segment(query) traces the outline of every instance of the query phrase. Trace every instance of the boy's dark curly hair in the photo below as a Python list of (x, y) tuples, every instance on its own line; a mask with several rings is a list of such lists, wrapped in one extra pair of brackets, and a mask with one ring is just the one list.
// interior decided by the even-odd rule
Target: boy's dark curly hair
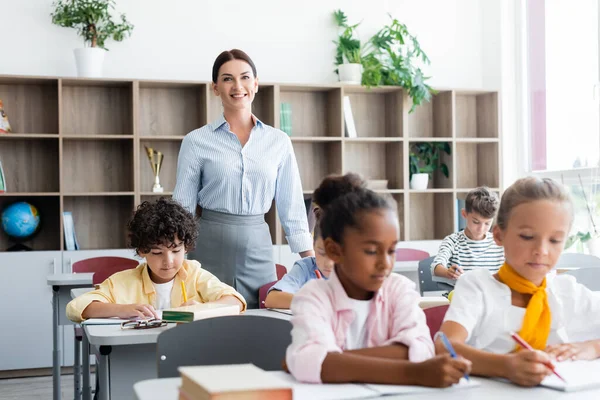
[(344, 175), (334, 175), (326, 177), (315, 191), (313, 195), (314, 202), (321, 208), (318, 220), (320, 236), (324, 239), (331, 237), (336, 243), (342, 243), (343, 233), (346, 227), (359, 227), (358, 220), (358, 214), (365, 211), (370, 211), (378, 209), (387, 209), (397, 212), (395, 202), (387, 196), (382, 196), (366, 188), (366, 183), (359, 175), (352, 173)]
[(130, 246), (135, 249), (138, 254), (143, 253), (149, 253), (153, 246), (162, 245), (167, 245), (174, 248), (176, 238), (183, 243), (186, 251), (189, 251), (194, 249), (198, 233), (197, 225), (194, 216), (185, 209), (176, 201), (164, 197), (152, 202), (145, 201), (138, 206), (131, 220), (128, 224)]

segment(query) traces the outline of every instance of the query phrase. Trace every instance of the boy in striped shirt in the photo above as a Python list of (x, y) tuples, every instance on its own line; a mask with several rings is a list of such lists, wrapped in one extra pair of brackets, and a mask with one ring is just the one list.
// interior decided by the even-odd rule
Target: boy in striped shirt
[(499, 200), (497, 195), (486, 187), (479, 187), (468, 192), (465, 202), (465, 208), (461, 210), (461, 215), (466, 219), (466, 229), (449, 235), (442, 241), (437, 255), (434, 259), (431, 266), (433, 275), (456, 280), (466, 269), (485, 268), (496, 270), (500, 268), (504, 262), (504, 252), (502, 247), (496, 245), (490, 229), (499, 207)]

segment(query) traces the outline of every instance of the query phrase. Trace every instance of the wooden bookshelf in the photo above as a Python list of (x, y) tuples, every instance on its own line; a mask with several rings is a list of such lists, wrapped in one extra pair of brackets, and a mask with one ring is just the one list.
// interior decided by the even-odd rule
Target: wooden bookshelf
[[(222, 111), (220, 99), (214, 96), (210, 82), (0, 76), (0, 96), (14, 132), (0, 137), (0, 159), (3, 163), (9, 192), (0, 196), (0, 208), (16, 201), (27, 201), (39, 208), (43, 226), (39, 233), (26, 244), (37, 250), (63, 250), (62, 211), (72, 211), (81, 250), (126, 247), (126, 223), (135, 207), (143, 201), (173, 195), (178, 155), (183, 137), (191, 131), (215, 120)], [(292, 139), (305, 195), (308, 199), (324, 177), (333, 173), (357, 172), (370, 180), (388, 180), (387, 188), (376, 191), (392, 196), (397, 205), (402, 240), (440, 239), (457, 229), (458, 212), (455, 200), (464, 198), (469, 189), (485, 184), (497, 192), (501, 191), (501, 133), (499, 127), (499, 96), (497, 92), (442, 89), (428, 102), (409, 114), (411, 104), (405, 93), (398, 87), (367, 88), (347, 85), (303, 85), (270, 83), (261, 84), (253, 104), (253, 112), (265, 123), (279, 128), (281, 103), (291, 103)], [(449, 142), (453, 154), (442, 156), (450, 171), (449, 179), (437, 172), (425, 191), (410, 190), (408, 156), (412, 144), (427, 141)], [(153, 177), (144, 146), (152, 147), (165, 155), (160, 177), (165, 193), (152, 193)], [(275, 244), (286, 244), (285, 236), (274, 203), (266, 217)], [(349, 96), (358, 138), (344, 137), (343, 96)], [(9, 239), (0, 232), (0, 250), (10, 247)]]

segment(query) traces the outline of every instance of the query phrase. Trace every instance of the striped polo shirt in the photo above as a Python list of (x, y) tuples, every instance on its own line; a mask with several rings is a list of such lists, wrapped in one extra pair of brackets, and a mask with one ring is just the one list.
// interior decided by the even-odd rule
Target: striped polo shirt
[(500, 268), (504, 262), (504, 251), (502, 247), (495, 244), (492, 233), (488, 232), (483, 240), (473, 240), (467, 237), (463, 230), (449, 235), (441, 243), (438, 253), (435, 257), (431, 265), (432, 271), (439, 264), (449, 267), (456, 264), (464, 269), (485, 268), (492, 270), (496, 270)]

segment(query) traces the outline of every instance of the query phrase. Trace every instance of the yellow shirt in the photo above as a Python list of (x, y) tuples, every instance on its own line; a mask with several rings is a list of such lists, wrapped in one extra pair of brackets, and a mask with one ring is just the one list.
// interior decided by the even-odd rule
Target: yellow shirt
[[(154, 286), (148, 272), (147, 263), (142, 263), (136, 268), (116, 273), (109, 277), (95, 290), (77, 297), (67, 304), (66, 311), (67, 317), (74, 322), (79, 322), (83, 321), (82, 314), (89, 304), (95, 301), (118, 304), (149, 304), (153, 305), (156, 299), (156, 294)], [(243, 304), (242, 311), (246, 310), (246, 302), (242, 295), (230, 286), (222, 282), (211, 273), (203, 269), (198, 261), (192, 260), (185, 260), (181, 268), (176, 275), (171, 295), (171, 305), (175, 307), (183, 303), (183, 295), (180, 282), (184, 281), (188, 300), (194, 300), (204, 303), (219, 300), (222, 296), (231, 295), (239, 299)]]

